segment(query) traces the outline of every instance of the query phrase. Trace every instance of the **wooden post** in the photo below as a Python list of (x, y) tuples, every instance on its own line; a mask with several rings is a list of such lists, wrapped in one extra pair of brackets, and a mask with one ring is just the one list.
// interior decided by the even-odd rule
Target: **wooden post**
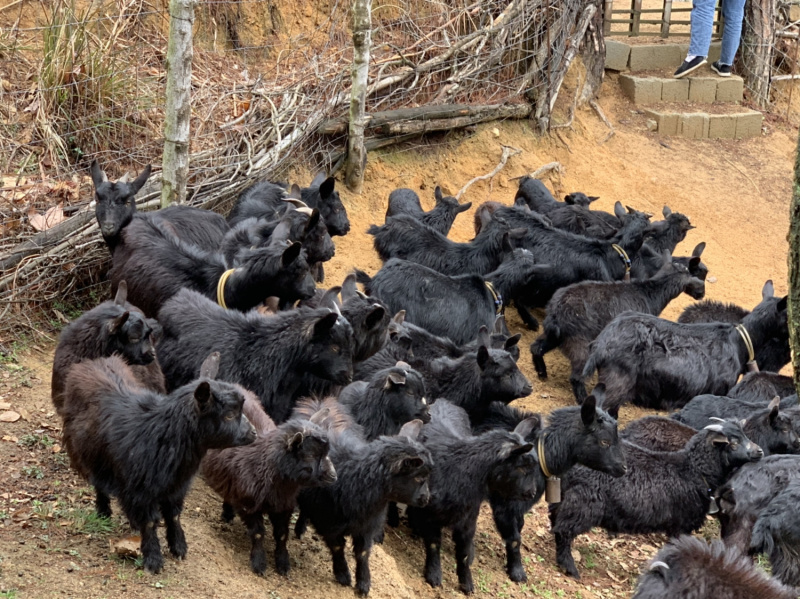
[(743, 72), (744, 83), (750, 94), (750, 98), (758, 107), (765, 108), (769, 105), (771, 79), (775, 37), (775, 0), (751, 0), (745, 4), (745, 11), (741, 51), (741, 64)]
[(663, 8), (661, 30), (661, 37), (666, 38), (669, 36), (669, 32), (671, 23), (672, 0), (664, 0), (664, 4)]
[(604, 12), (603, 27), (603, 32), (604, 36), (610, 36), (612, 31), (611, 30), (612, 25), (611, 21), (613, 17), (613, 8), (614, 0), (605, 0)]
[[(789, 285), (788, 320), (790, 336), (790, 342), (795, 388), (800, 390), (800, 154), (796, 152), (793, 185), (793, 190), (790, 213), (789, 250), (788, 259)], [(800, 137), (797, 144), (800, 151)]]
[(166, 99), (164, 133), (165, 140), (162, 162), (162, 183), (161, 206), (165, 207), (173, 203), (185, 203), (188, 177), (189, 159), (189, 142), (191, 107), (191, 72), (193, 52), (192, 39), (192, 28), (194, 20), (194, 0), (170, 0), (169, 6), (170, 18), (169, 38), (166, 61)]
[(632, 20), (630, 28), (632, 35), (637, 36), (640, 34), (640, 27), (642, 4), (642, 0), (632, 0)]
[(348, 143), (348, 152), (345, 170), (345, 183), (352, 192), (360, 193), (362, 186), (367, 157), (367, 153), (364, 144), (364, 131), (366, 123), (365, 105), (371, 44), (371, 0), (354, 0), (352, 5), (354, 54), (352, 71), (351, 98), (349, 116)]

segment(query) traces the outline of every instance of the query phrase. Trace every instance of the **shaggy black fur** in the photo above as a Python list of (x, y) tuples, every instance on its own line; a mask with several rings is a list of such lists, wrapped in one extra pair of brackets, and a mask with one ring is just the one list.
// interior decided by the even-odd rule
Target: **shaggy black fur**
[(406, 214), (414, 217), (424, 224), (447, 236), (454, 222), (457, 215), (470, 209), (472, 203), (459, 204), (458, 200), (451, 196), (444, 196), (440, 187), (436, 186), (434, 191), (435, 207), (427, 213), (423, 211), (418, 195), (412, 189), (402, 188), (392, 191), (389, 196), (386, 218), (400, 214)]

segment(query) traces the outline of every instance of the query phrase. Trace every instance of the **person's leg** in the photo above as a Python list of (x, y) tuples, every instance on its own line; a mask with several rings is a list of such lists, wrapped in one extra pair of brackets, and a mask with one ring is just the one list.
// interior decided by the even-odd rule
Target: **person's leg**
[(740, 43), (744, 14), (744, 8), (745, 0), (724, 0), (723, 7), (724, 23), (721, 50), (721, 55), (719, 61), (722, 65), (732, 65)]
[[(715, 8), (717, 0), (694, 0), (693, 7), (691, 14), (691, 32), (690, 42), (687, 59), (695, 56), (707, 57), (711, 41)], [(743, 1), (741, 0), (734, 0), (737, 2)]]

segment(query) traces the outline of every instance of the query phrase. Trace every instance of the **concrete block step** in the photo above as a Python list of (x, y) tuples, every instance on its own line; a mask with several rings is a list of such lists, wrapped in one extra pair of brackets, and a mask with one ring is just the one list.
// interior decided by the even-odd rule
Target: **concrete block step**
[(706, 112), (681, 112), (661, 108), (663, 109), (648, 109), (644, 111), (651, 121), (652, 129), (663, 135), (684, 137), (692, 139), (744, 139), (760, 136), (762, 129), (763, 114), (757, 111), (748, 109), (739, 109), (735, 112), (710, 113)]
[(705, 75), (701, 69), (701, 74), (693, 75), (680, 79), (675, 79), (670, 76), (645, 76), (630, 74), (620, 74), (619, 83), (626, 96), (638, 105), (644, 105), (653, 104), (661, 101), (672, 102), (690, 101), (703, 103), (724, 102), (741, 102), (743, 98), (744, 83), (742, 77), (734, 76), (725, 78), (714, 75)]
[[(687, 55), (689, 44), (670, 42), (663, 38), (639, 38), (609, 38), (605, 40), (606, 46), (606, 55), (605, 68), (610, 70), (635, 72), (659, 69), (670, 69), (674, 71), (680, 65)], [(720, 58), (721, 42), (712, 42), (709, 52), (708, 63), (712, 62)]]

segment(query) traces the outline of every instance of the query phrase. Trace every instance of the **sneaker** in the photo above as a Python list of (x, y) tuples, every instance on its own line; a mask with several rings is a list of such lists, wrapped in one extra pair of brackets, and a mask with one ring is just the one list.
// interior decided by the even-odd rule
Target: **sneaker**
[(691, 73), (703, 65), (707, 63), (706, 57), (697, 56), (690, 61), (684, 61), (680, 67), (676, 70), (674, 74), (674, 78), (679, 79)]
[(711, 70), (721, 77), (730, 77), (732, 67), (729, 65), (722, 64), (718, 61), (714, 61), (710, 66)]

